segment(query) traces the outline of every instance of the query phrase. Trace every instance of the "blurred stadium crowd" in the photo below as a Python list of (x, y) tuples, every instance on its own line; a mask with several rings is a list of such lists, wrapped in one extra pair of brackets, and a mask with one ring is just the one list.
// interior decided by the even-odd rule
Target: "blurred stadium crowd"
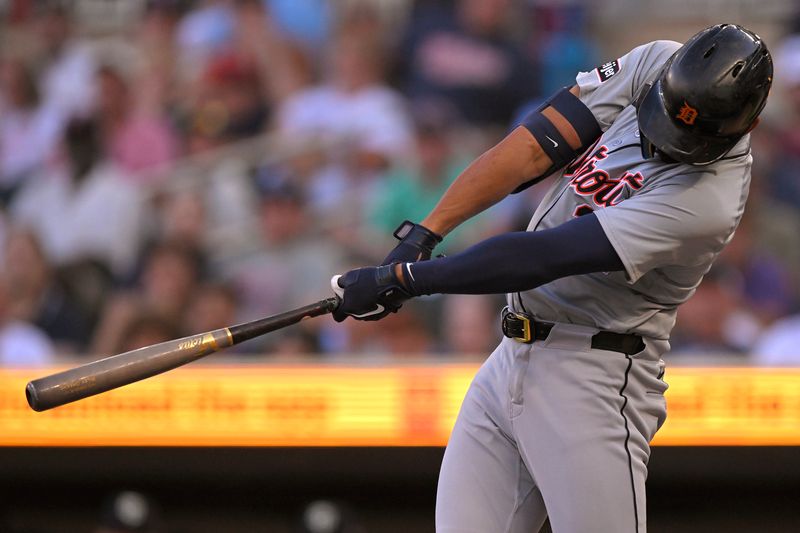
[[(43, 365), (64, 357), (109, 354), (286, 310), (330, 295), (329, 276), (355, 266), (378, 263), (393, 244), (392, 231), (403, 219), (420, 220), (468, 162), (504, 135), (522, 111), (608, 57), (604, 45), (589, 38), (590, 3), (495, 0), (416, 1), (406, 0), (191, 0), (68, 1), (0, 0), (0, 365)], [(776, 94), (753, 138), (755, 157), (749, 209), (735, 238), (691, 300), (682, 307), (673, 338), (674, 353), (737, 355), (744, 361), (767, 364), (800, 364), (800, 175), (800, 34), (787, 24), (771, 47), (776, 60)], [(496, 320), (502, 297), (449, 296), (420, 299), (378, 324), (314, 320), (245, 345), (238, 352), (276, 358), (308, 353), (327, 359), (343, 354), (486, 355), (500, 336)], [(540, 186), (508, 199), (448, 237), (442, 251), (450, 253), (494, 233), (524, 228), (544, 189)]]

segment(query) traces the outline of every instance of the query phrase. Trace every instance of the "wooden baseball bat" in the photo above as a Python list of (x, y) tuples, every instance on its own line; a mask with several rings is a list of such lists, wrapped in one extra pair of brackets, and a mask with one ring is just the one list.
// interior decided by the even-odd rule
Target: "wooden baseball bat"
[(31, 408), (36, 411), (43, 411), (129, 384), (173, 369), (223, 349), (296, 323), (305, 318), (319, 316), (332, 312), (339, 304), (339, 297), (332, 297), (296, 309), (257, 320), (161, 343), (112, 356), (31, 381), (26, 385), (26, 397)]

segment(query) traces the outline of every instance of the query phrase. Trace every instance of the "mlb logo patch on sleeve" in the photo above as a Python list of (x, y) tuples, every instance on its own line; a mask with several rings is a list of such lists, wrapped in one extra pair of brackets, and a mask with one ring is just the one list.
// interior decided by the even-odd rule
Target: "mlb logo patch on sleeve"
[(612, 77), (620, 71), (621, 67), (619, 59), (617, 59), (603, 64), (596, 69), (598, 73), (601, 83), (606, 81)]

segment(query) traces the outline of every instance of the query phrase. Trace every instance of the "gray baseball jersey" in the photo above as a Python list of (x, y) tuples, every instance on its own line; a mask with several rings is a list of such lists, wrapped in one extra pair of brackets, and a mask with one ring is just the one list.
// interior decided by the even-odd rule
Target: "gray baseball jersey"
[[(723, 159), (704, 167), (642, 158), (634, 100), (641, 87), (656, 77), (679, 43), (660, 41), (640, 46), (623, 57), (577, 77), (582, 102), (591, 110), (604, 132), (597, 143), (560, 173), (532, 217), (529, 232), (551, 228), (593, 211), (624, 265), (625, 271), (566, 277), (526, 292), (509, 294), (509, 306), (555, 325), (545, 339), (525, 345), (506, 338), (481, 367), (467, 393), (444, 455), (437, 494), (436, 527), (438, 533), (534, 533), (548, 516), (555, 533), (646, 531), (645, 484), (650, 441), (666, 418), (662, 355), (666, 350), (678, 305), (690, 297), (724, 245), (730, 240), (742, 214), (749, 187), (751, 159), (747, 135)], [(595, 347), (593, 340), (600, 330), (644, 336), (646, 349), (632, 355)]]
[(529, 226), (530, 231), (551, 228), (590, 211), (594, 212), (625, 267), (625, 272), (599, 273), (563, 278), (520, 295), (511, 295), (510, 304), (518, 309), (521, 295), (522, 306), (540, 320), (579, 324), (617, 332), (636, 333), (651, 339), (666, 341), (674, 324), (677, 306), (690, 297), (718, 254), (731, 237), (742, 215), (749, 187), (751, 159), (747, 135), (723, 159), (707, 166), (693, 166), (681, 163), (667, 164), (659, 160), (644, 160), (641, 153), (636, 113), (632, 103), (641, 87), (658, 75), (664, 63), (680, 45), (671, 41), (658, 41), (638, 47), (618, 60), (577, 76), (581, 100), (593, 113), (604, 133), (594, 146), (561, 174), (535, 212)]

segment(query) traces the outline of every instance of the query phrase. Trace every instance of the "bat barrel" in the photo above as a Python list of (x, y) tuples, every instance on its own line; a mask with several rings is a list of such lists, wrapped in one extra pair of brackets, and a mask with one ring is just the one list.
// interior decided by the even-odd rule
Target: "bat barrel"
[(304, 319), (332, 312), (339, 305), (339, 298), (333, 297), (290, 311), (262, 319), (158, 344), (116, 355), (31, 381), (26, 385), (26, 398), (31, 408), (36, 411), (42, 411), (104, 392), (162, 373), (200, 358), (216, 351), (298, 322)]
[(102, 359), (29, 382), (26, 387), (26, 398), (31, 408), (36, 411), (42, 411), (117, 388), (175, 368), (233, 344), (233, 340), (228, 327), (206, 333), (191, 336), (146, 347)]

